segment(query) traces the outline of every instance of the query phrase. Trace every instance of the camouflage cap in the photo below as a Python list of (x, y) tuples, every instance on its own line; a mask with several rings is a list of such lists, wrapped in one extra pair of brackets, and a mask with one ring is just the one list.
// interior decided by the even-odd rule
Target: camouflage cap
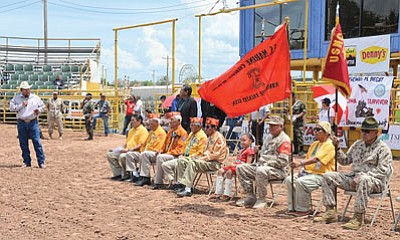
[(379, 124), (375, 118), (371, 116), (370, 117), (366, 117), (362, 123), (361, 128), (363, 130), (378, 130), (379, 126)]
[(284, 124), (284, 120), (283, 118), (279, 116), (273, 115), (274, 116), (270, 116), (266, 121), (268, 124), (275, 125), (282, 125)]

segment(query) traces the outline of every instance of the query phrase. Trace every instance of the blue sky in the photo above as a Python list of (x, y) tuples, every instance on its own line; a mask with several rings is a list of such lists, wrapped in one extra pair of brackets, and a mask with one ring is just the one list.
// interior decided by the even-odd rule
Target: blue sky
[[(178, 78), (180, 69), (185, 64), (193, 64), (197, 70), (198, 60), (198, 20), (194, 14), (209, 12), (217, 0), (114, 0), (110, 1), (100, 0), (48, 0), (48, 38), (79, 38), (92, 37), (101, 39), (102, 48), (101, 63), (107, 70), (107, 79), (112, 82), (114, 78), (114, 35), (113, 28), (175, 18), (179, 19), (176, 24), (176, 81)], [(151, 80), (154, 70), (156, 79), (165, 75), (167, 66), (165, 57), (171, 54), (171, 23), (155, 26), (123, 31), (119, 35), (119, 76), (129, 75), (130, 79), (145, 80)], [(239, 12), (231, 14), (220, 14), (216, 16), (203, 18), (203, 45), (202, 76), (208, 80), (221, 74), (239, 59), (238, 41), (239, 37)], [(36, 37), (43, 37), (43, 1), (37, 0), (2, 0), (0, 4), (0, 17), (3, 21), (0, 25), (1, 36)], [(237, 0), (226, 0), (227, 5), (232, 8), (237, 6)], [(215, 10), (223, 8), (222, 0), (214, 8)]]

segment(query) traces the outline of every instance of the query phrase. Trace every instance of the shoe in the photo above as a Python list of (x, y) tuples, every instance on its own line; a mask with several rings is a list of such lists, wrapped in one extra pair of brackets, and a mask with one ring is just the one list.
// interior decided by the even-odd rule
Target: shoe
[(165, 189), (165, 185), (163, 184), (156, 184), (153, 186), (153, 190), (161, 190)]
[(140, 179), (140, 177), (138, 177), (132, 176), (131, 181), (134, 183), (138, 182)]
[(219, 199), (219, 202), (229, 202), (231, 199), (231, 197), (226, 195), (222, 195)]
[(334, 207), (326, 206), (326, 210), (322, 217), (317, 217), (312, 220), (315, 222), (319, 222), (329, 224), (329, 223), (333, 223), (338, 221), (338, 218), (336, 210)]
[(45, 168), (45, 164), (43, 163), (41, 164), (39, 164), (39, 168), (40, 168), (44, 169)]
[(364, 214), (360, 213), (354, 213), (354, 215), (352, 219), (347, 223), (343, 225), (342, 226), (343, 229), (352, 230), (358, 230), (363, 226), (364, 222)]
[(60, 134), (58, 139), (61, 140), (62, 140), (62, 134)]
[(192, 193), (185, 190), (182, 191), (177, 193), (177, 196), (180, 197), (188, 197), (192, 196)]
[(245, 198), (241, 199), (236, 202), (236, 206), (241, 207), (253, 207), (253, 206), (256, 201), (256, 200), (255, 196), (250, 195), (252, 196), (248, 196)]
[(173, 186), (175, 186), (173, 190), (176, 194), (177, 193), (183, 191), (185, 189), (185, 185), (181, 184), (176, 184)]
[(23, 163), (21, 167), (22, 168), (29, 168), (32, 166), (24, 163)]
[(150, 177), (142, 177), (141, 180), (138, 181), (134, 184), (137, 186), (151, 185), (151, 182)]
[(115, 176), (111, 177), (111, 180), (116, 180), (117, 181), (121, 179), (123, 177), (120, 175)]
[(264, 209), (266, 207), (267, 203), (265, 199), (258, 199), (254, 204), (252, 208), (255, 209)]
[(52, 139), (53, 139), (52, 136), (52, 134), (49, 134), (49, 138)]
[(313, 212), (310, 210), (306, 211), (289, 211), (285, 212), (285, 214), (296, 217), (301, 217), (308, 216)]
[(221, 195), (216, 194), (214, 194), (212, 195), (208, 198), (209, 203), (210, 202), (216, 202), (220, 199)]
[(130, 180), (130, 177), (128, 176), (123, 176), (122, 178), (122, 175), (120, 179), (117, 180), (119, 181), (123, 181)]
[(83, 140), (87, 141), (92, 140), (94, 139), (90, 137), (89, 137)]

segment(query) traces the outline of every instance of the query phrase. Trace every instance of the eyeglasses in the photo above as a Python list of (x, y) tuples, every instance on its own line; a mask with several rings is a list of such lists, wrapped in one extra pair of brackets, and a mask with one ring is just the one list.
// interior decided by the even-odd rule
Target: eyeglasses
[(323, 131), (323, 129), (321, 128), (314, 128), (313, 131), (316, 132)]
[(210, 125), (205, 125), (205, 127), (206, 129), (211, 128), (213, 127)]
[(362, 130), (361, 129), (362, 133), (366, 133), (367, 134), (371, 132), (371, 130), (367, 130), (363, 129)]

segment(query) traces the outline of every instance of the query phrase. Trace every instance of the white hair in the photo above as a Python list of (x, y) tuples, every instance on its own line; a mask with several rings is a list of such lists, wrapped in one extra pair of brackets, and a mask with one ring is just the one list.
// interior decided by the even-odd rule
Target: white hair
[(171, 118), (173, 118), (177, 120), (181, 123), (182, 122), (182, 118), (181, 115), (175, 115)]
[(152, 118), (149, 120), (153, 121), (157, 121), (159, 125), (161, 124), (161, 120), (158, 118)]

